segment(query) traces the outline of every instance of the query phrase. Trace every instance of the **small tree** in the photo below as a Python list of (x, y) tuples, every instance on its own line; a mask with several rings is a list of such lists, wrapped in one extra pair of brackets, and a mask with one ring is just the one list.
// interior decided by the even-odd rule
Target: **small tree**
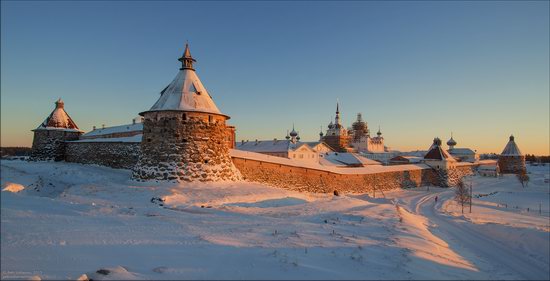
[(529, 180), (529, 177), (525, 169), (522, 169), (517, 175), (518, 180), (521, 184), (524, 189), (528, 184)]
[(462, 209), (462, 215), (464, 212), (464, 204), (468, 203), (470, 200), (470, 194), (468, 189), (462, 179), (457, 183), (457, 184), (455, 192), (455, 200), (461, 205)]

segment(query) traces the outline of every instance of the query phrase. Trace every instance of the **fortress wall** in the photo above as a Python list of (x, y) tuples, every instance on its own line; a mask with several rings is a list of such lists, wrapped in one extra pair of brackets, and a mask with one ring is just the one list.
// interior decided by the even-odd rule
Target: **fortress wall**
[(72, 162), (84, 164), (93, 164), (107, 166), (114, 168), (131, 169), (134, 167), (138, 160), (140, 152), (140, 143), (124, 142), (66, 142), (65, 160), (68, 162)]
[(246, 180), (255, 181), (293, 190), (302, 191), (324, 193), (332, 192), (337, 189), (340, 192), (361, 193), (402, 188), (418, 187), (425, 185), (438, 185), (438, 177), (432, 169), (422, 169), (406, 171), (394, 171), (371, 174), (340, 174), (332, 172), (300, 167), (295, 167), (282, 164), (271, 163), (262, 161), (233, 157), (233, 162)]
[[(264, 183), (283, 188), (300, 191), (323, 193), (330, 193), (336, 190), (349, 193), (368, 193), (401, 188), (408, 188), (431, 185), (436, 186), (454, 186), (462, 176), (473, 175), (476, 165), (460, 165), (448, 172), (442, 173), (430, 168), (422, 169), (365, 174), (342, 174), (334, 172), (256, 160), (232, 156), (233, 165), (240, 171), (245, 180)], [(118, 142), (67, 142), (65, 160), (70, 162), (108, 166), (114, 168), (133, 169), (138, 161), (141, 149), (140, 143)]]

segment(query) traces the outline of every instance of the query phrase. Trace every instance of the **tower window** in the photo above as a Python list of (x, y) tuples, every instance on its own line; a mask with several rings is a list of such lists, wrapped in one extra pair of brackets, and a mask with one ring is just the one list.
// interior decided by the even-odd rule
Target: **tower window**
[(182, 115), (182, 120), (187, 120), (187, 117), (185, 113), (183, 114)]
[(211, 123), (213, 122), (213, 119), (211, 115), (209, 115), (208, 118), (208, 122)]

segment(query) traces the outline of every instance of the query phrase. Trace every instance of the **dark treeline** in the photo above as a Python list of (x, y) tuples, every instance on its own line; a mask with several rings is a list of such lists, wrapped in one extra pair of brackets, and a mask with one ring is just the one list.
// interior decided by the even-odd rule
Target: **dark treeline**
[(31, 148), (29, 147), (0, 147), (0, 155), (1, 157), (12, 156), (29, 156), (31, 151)]
[(525, 157), (526, 157), (526, 161), (531, 162), (548, 163), (550, 163), (550, 156), (536, 156), (532, 154), (526, 154)]

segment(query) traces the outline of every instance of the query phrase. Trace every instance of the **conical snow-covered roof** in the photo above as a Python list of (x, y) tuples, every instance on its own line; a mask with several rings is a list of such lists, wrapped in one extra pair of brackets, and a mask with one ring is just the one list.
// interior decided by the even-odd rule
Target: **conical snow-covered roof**
[(521, 156), (522, 154), (520, 150), (515, 142), (514, 137), (512, 134), (509, 139), (509, 141), (502, 152), (501, 155), (506, 156)]
[(182, 63), (182, 66), (173, 81), (161, 92), (161, 96), (153, 106), (148, 111), (190, 111), (210, 113), (224, 115), (217, 107), (212, 98), (200, 80), (193, 68), (193, 64), (195, 61), (191, 56), (188, 45), (187, 44), (183, 56), (179, 59)]
[(48, 129), (57, 130), (81, 131), (76, 124), (67, 113), (64, 109), (64, 102), (59, 98), (55, 103), (56, 107), (52, 112), (35, 130), (50, 130)]

